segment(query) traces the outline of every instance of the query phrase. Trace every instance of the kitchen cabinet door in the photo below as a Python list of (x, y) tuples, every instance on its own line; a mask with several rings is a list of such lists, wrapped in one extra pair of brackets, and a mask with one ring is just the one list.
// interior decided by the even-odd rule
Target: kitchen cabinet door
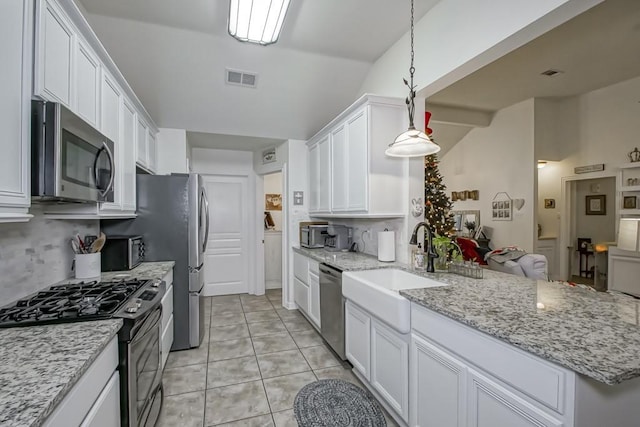
[(0, 56), (3, 62), (0, 72), (0, 126), (3, 136), (0, 142), (0, 210), (0, 222), (26, 221), (31, 217), (27, 212), (30, 202), (31, 191), (29, 178), (30, 164), (30, 143), (31, 79), (32, 73), (31, 60), (32, 2), (21, 0), (3, 0), (0, 4), (0, 23), (3, 39), (0, 45)]
[(319, 154), (319, 186), (318, 193), (319, 195), (317, 212), (327, 213), (331, 212), (331, 193), (332, 177), (331, 154), (330, 137), (328, 135), (321, 139), (318, 144)]
[(46, 100), (60, 102), (71, 109), (71, 88), (72, 64), (75, 36), (71, 26), (55, 2), (47, 0), (38, 1), (39, 7), (36, 24), (37, 43), (36, 52), (36, 78), (34, 92)]
[(74, 86), (75, 100), (73, 110), (84, 119), (95, 127), (99, 129), (98, 122), (100, 83), (100, 74), (101, 70), (100, 63), (89, 48), (80, 39), (76, 45), (75, 55), (76, 61), (74, 80)]
[(80, 427), (118, 427), (121, 425), (120, 414), (120, 392), (119, 373), (117, 370), (112, 376), (107, 384), (83, 421)]
[(346, 168), (348, 171), (348, 178), (344, 184), (347, 188), (348, 198), (348, 202), (346, 208), (349, 212), (367, 211), (368, 207), (368, 177), (369, 171), (368, 148), (369, 144), (368, 133), (368, 123), (367, 106), (349, 119), (346, 124), (347, 132), (347, 153), (346, 157), (348, 160)]
[(149, 129), (147, 138), (148, 155), (148, 159), (147, 164), (150, 171), (155, 172), (157, 169), (157, 143), (156, 138), (154, 133)]
[(309, 209), (310, 213), (318, 212), (319, 202), (320, 177), (319, 174), (319, 148), (318, 144), (312, 145), (309, 150), (309, 188), (310, 192), (309, 199)]
[(309, 284), (310, 300), (309, 317), (315, 324), (319, 329), (321, 326), (320, 301), (320, 297), (319, 276), (311, 271), (309, 273)]
[(408, 340), (376, 319), (371, 320), (371, 348), (370, 371), (370, 382), (383, 398), (404, 420), (408, 422), (409, 412), (409, 347)]
[(120, 145), (122, 152), (122, 160), (121, 164), (122, 172), (122, 209), (128, 211), (136, 211), (136, 149), (136, 127), (137, 119), (134, 107), (125, 99), (122, 105), (122, 135)]
[(101, 132), (114, 142), (113, 156), (115, 164), (115, 175), (113, 184), (114, 188), (114, 199), (113, 203), (103, 203), (100, 210), (122, 210), (122, 185), (123, 159), (120, 141), (120, 119), (122, 95), (120, 90), (112, 77), (103, 70), (101, 86)]
[(417, 335), (412, 334), (411, 342), (410, 369), (411, 382), (410, 387), (410, 420), (409, 425), (413, 427), (462, 427), (466, 425), (466, 377), (467, 369), (465, 364)]
[(370, 381), (370, 340), (371, 318), (363, 311), (362, 311), (348, 300), (345, 305), (345, 349), (347, 358), (366, 380)]
[(341, 125), (336, 129), (331, 132), (331, 151), (333, 175), (332, 178), (332, 201), (331, 205), (332, 211), (336, 212), (345, 211), (348, 204), (347, 199), (348, 195), (349, 179), (347, 141), (347, 135), (345, 125)]
[(296, 278), (294, 278), (294, 301), (297, 305), (299, 309), (308, 315), (309, 313), (309, 289), (308, 285)]
[(564, 425), (562, 422), (552, 417), (476, 371), (469, 369), (468, 374), (469, 399), (468, 404), (468, 427), (493, 427), (498, 426), (521, 427), (560, 427)]
[(148, 127), (144, 121), (138, 116), (137, 129), (137, 137), (136, 141), (137, 153), (137, 163), (144, 167), (147, 167), (147, 151), (148, 153), (147, 145), (148, 131)]

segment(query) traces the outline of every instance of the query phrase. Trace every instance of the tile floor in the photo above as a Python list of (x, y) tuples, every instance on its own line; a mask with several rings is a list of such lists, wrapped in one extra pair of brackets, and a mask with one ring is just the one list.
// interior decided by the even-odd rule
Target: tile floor
[[(281, 305), (281, 290), (268, 290), (265, 296), (235, 295), (208, 298), (206, 309), (206, 324), (209, 329), (201, 346), (196, 349), (170, 353), (163, 377), (165, 397), (158, 427), (205, 427), (216, 426), (239, 427), (297, 427), (292, 407), (295, 395), (305, 385), (318, 379), (339, 378), (361, 385), (349, 369), (345, 369), (337, 358), (329, 351), (316, 331), (298, 311), (284, 309)], [(397, 426), (390, 419), (387, 426)]]

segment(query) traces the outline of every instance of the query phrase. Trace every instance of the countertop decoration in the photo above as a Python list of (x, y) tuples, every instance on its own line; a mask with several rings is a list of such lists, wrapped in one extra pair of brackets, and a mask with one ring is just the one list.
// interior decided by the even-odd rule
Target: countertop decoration
[(382, 263), (372, 256), (359, 253), (333, 253), (320, 249), (293, 248), (297, 252), (345, 271), (365, 270), (381, 268), (398, 268), (446, 283), (450, 286), (399, 291), (401, 295), (418, 304), (506, 342), (514, 346), (603, 383), (613, 385), (640, 376), (640, 300), (614, 292), (595, 292), (577, 287), (566, 286), (564, 282), (546, 282), (484, 269), (484, 280), (476, 280), (452, 274), (416, 272), (403, 263)]
[(122, 326), (122, 319), (111, 319), (99, 321), (66, 323), (50, 325), (0, 329), (0, 425), (8, 427), (21, 426), (37, 427), (42, 425), (48, 417), (100, 354)]

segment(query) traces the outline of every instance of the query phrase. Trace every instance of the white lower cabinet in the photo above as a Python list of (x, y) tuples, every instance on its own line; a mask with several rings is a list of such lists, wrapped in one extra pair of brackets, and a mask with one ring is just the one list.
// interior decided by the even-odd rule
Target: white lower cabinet
[(309, 316), (319, 329), (321, 327), (320, 310), (320, 296), (319, 275), (309, 271), (309, 291), (310, 295), (309, 308)]
[(309, 286), (297, 278), (294, 278), (294, 301), (300, 310), (306, 313), (309, 313)]
[(376, 391), (379, 397), (407, 423), (409, 417), (409, 334), (401, 334), (386, 324), (380, 321), (372, 314), (347, 300), (345, 310), (345, 346), (347, 358), (372, 389)]
[(445, 352), (413, 333), (411, 339), (410, 371), (411, 375), (410, 393), (411, 397), (410, 425), (417, 427), (464, 427), (466, 423), (466, 383), (467, 369), (465, 365)]
[(468, 427), (494, 427), (498, 426), (521, 427), (560, 427), (564, 425), (561, 421), (555, 419), (528, 402), (509, 391), (475, 370), (469, 369), (468, 374), (468, 405), (469, 409), (468, 416)]
[(112, 376), (81, 425), (81, 427), (120, 427), (120, 417), (113, 414), (120, 414), (120, 390), (119, 373), (117, 370)]
[(365, 379), (370, 380), (370, 329), (371, 319), (366, 313), (355, 306), (351, 301), (347, 300), (345, 307), (345, 350), (347, 358)]
[(371, 338), (370, 383), (386, 401), (404, 420), (408, 422), (409, 406), (409, 366), (408, 362), (409, 354), (409, 347), (408, 336), (399, 334), (376, 319), (371, 320)]

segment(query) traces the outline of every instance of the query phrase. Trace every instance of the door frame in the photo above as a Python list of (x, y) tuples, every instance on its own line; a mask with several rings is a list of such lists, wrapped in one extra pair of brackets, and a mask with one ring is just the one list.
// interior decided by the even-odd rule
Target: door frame
[(256, 285), (255, 290), (255, 295), (261, 295), (265, 293), (265, 283), (264, 228), (264, 176), (280, 172), (282, 175), (282, 246), (281, 250), (282, 266), (282, 302), (283, 306), (288, 307), (286, 303), (289, 288), (288, 283), (289, 276), (288, 271), (288, 250), (290, 246), (289, 237), (290, 232), (289, 228), (288, 175), (287, 165), (285, 162), (280, 169), (271, 170), (271, 171), (256, 175), (256, 206), (255, 211), (257, 220), (255, 224), (257, 232), (255, 233), (256, 237), (255, 245), (256, 249), (255, 268), (256, 276), (255, 281)]
[(558, 246), (560, 264), (559, 273), (562, 280), (569, 280), (571, 272), (569, 262), (570, 258), (569, 253), (573, 248), (573, 243), (571, 240), (571, 232), (576, 225), (570, 220), (573, 218), (572, 205), (574, 194), (572, 190), (572, 185), (579, 181), (586, 180), (604, 178), (615, 178), (615, 208), (614, 212), (615, 230), (616, 236), (618, 231), (618, 219), (620, 215), (620, 188), (622, 180), (622, 172), (617, 168), (610, 171), (597, 172), (580, 175), (576, 175), (566, 176), (561, 178), (561, 188), (562, 192), (560, 212), (561, 212), (559, 248)]

